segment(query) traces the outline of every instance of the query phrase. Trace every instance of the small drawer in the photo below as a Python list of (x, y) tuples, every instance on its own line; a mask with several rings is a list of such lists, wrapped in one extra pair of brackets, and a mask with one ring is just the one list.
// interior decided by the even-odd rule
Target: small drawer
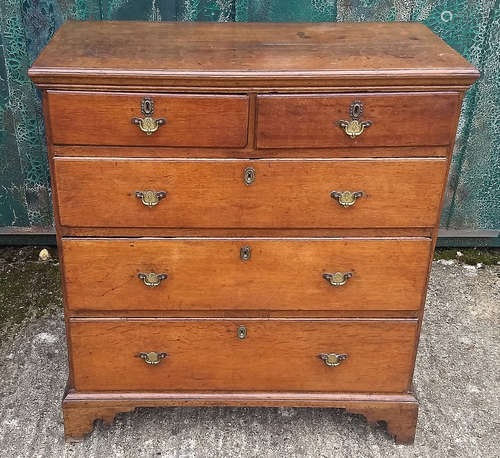
[(116, 312), (194, 310), (418, 310), (421, 306), (431, 246), (430, 240), (425, 238), (403, 239), (362, 239), (354, 238), (332, 239), (203, 239), (197, 238), (165, 239), (65, 239), (62, 243), (64, 274), (68, 306), (71, 311), (112, 311)]
[(347, 228), (432, 227), (436, 224), (447, 164), (445, 158), (406, 159), (260, 160), (198, 160), (98, 159), (56, 158), (54, 168), (61, 225), (77, 227), (122, 227), (213, 228)]
[(412, 370), (417, 326), (417, 321), (389, 320), (382, 321), (366, 320), (349, 321), (321, 320), (212, 320), (142, 320), (73, 320), (70, 325), (71, 346), (75, 389), (79, 391), (130, 391), (215, 390), (389, 392), (398, 393), (407, 391)]
[(458, 108), (459, 98), (457, 93), (381, 93), (379, 94), (273, 95), (260, 95), (257, 99), (257, 147), (262, 148), (316, 148), (339, 147), (428, 146), (449, 145), (456, 122), (455, 115)]
[(151, 146), (186, 147), (244, 147), (247, 142), (248, 110), (248, 97), (244, 95), (194, 95), (172, 94), (108, 93), (48, 91), (48, 100), (51, 140), (53, 144), (66, 145)]

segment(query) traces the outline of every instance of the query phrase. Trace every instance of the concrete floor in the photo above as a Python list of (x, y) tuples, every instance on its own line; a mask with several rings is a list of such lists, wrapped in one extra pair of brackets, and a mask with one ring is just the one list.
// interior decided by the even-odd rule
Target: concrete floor
[(0, 457), (7, 457), (261, 457), (297, 456), (302, 457), (500, 457), (499, 344), (500, 273), (498, 267), (477, 268), (444, 261), (434, 262), (415, 374), (416, 393), (421, 403), (416, 440), (413, 446), (395, 445), (382, 426), (369, 427), (362, 416), (349, 415), (337, 409), (187, 408), (141, 409), (119, 415), (110, 427), (98, 423), (93, 433), (80, 443), (64, 443), (60, 401), (66, 380), (66, 350), (56, 261), (38, 262), (34, 253), (0, 257)]

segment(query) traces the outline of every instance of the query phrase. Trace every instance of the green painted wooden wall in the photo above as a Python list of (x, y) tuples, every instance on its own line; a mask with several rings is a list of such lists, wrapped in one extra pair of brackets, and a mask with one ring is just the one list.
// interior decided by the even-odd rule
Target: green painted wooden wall
[(443, 228), (500, 230), (500, 166), (499, 162), (500, 116), (499, 108), (500, 78), (500, 7), (498, 0), (232, 0), (0, 0), (0, 230), (13, 227), (28, 228), (51, 227), (53, 223), (50, 187), (40, 95), (26, 75), (27, 69), (61, 24), (68, 19), (84, 20), (217, 21), (292, 21), (296, 22), (337, 21), (422, 21), (477, 67), (483, 76), (471, 89), (465, 98), (441, 223)]

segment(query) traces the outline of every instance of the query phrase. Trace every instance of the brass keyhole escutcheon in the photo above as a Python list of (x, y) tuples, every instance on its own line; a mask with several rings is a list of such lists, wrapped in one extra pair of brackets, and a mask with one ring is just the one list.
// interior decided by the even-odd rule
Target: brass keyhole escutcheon
[(353, 119), (359, 119), (361, 116), (363, 111), (363, 107), (361, 103), (361, 102), (356, 101), (355, 103), (354, 101), (350, 108), (350, 114)]
[(150, 97), (146, 97), (142, 100), (141, 109), (142, 113), (147, 116), (149, 116), (153, 114), (154, 108), (153, 101)]
[(237, 331), (237, 335), (239, 339), (245, 339), (247, 335), (247, 330), (245, 326), (243, 325), (239, 325)]
[(244, 169), (243, 176), (243, 180), (246, 185), (250, 185), (254, 183), (256, 178), (256, 172), (254, 168), (252, 167), (247, 167)]
[(244, 246), (240, 248), (240, 259), (243, 261), (248, 261), (251, 257), (251, 248), (248, 246)]

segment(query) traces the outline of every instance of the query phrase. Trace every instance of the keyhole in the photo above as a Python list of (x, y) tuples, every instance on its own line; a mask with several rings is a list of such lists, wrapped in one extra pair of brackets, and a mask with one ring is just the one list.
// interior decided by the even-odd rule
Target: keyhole
[(251, 255), (251, 250), (249, 246), (242, 246), (240, 250), (240, 259), (243, 261), (247, 261), (250, 259)]
[(363, 110), (363, 106), (361, 102), (357, 101), (356, 101), (351, 104), (351, 115), (352, 119), (358, 119), (361, 117)]
[(241, 325), (238, 328), (237, 334), (239, 339), (245, 339), (247, 335), (247, 331), (245, 326)]
[(251, 167), (246, 167), (243, 174), (243, 180), (246, 185), (250, 185), (253, 183), (254, 183), (256, 175), (255, 169)]
[(148, 116), (152, 115), (154, 108), (154, 104), (153, 100), (149, 97), (145, 97), (142, 101), (142, 106), (141, 104), (143, 114), (144, 116)]

